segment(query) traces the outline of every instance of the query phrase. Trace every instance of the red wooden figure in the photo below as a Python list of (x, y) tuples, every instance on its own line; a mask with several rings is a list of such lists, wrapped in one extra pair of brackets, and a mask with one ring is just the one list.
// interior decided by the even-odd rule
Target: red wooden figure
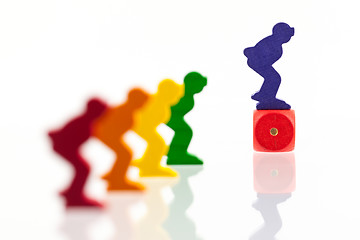
[(295, 114), (294, 110), (255, 110), (253, 120), (253, 145), (255, 151), (266, 152), (286, 152), (294, 150), (295, 144)]
[(66, 200), (66, 207), (90, 206), (97, 207), (101, 207), (100, 203), (87, 197), (84, 192), (84, 187), (90, 171), (90, 167), (86, 160), (82, 156), (79, 151), (80, 147), (85, 141), (89, 139), (92, 134), (92, 124), (107, 108), (106, 104), (99, 99), (93, 98), (88, 101), (86, 110), (84, 113), (68, 122), (65, 126), (57, 130), (51, 131), (48, 134), (53, 144), (53, 150), (61, 156), (74, 167), (75, 173), (73, 180), (68, 188), (60, 193)]

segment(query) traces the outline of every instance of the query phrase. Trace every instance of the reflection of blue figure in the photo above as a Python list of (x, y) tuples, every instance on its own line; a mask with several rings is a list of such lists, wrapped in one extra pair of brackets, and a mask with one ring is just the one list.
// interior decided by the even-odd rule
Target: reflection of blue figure
[(282, 226), (282, 221), (278, 210), (277, 205), (285, 201), (291, 197), (291, 192), (287, 194), (258, 194), (258, 200), (253, 205), (254, 208), (260, 212), (264, 220), (264, 225), (256, 232), (250, 237), (250, 240), (265, 240), (263, 239), (275, 240), (275, 235), (278, 233)]
[(287, 23), (278, 23), (272, 29), (273, 34), (263, 39), (253, 47), (247, 48), (244, 51), (245, 56), (248, 58), (247, 65), (264, 78), (263, 84), (259, 92), (255, 93), (251, 98), (260, 102), (256, 105), (258, 110), (279, 109), (290, 109), (292, 106), (281, 100), (275, 98), (281, 82), (281, 78), (279, 74), (272, 66), (282, 55), (282, 44), (287, 43), (294, 34), (294, 28), (291, 28)]

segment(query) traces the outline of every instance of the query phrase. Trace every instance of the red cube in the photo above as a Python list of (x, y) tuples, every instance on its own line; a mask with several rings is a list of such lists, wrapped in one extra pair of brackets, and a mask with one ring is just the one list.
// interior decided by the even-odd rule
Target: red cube
[(255, 110), (253, 118), (253, 145), (255, 151), (264, 152), (288, 152), (294, 150), (295, 144), (295, 114), (294, 110)]
[(254, 188), (257, 193), (268, 194), (278, 194), (291, 193), (295, 191), (296, 185), (296, 176), (295, 159), (294, 152), (278, 153), (265, 153), (255, 152), (253, 158), (254, 184)]

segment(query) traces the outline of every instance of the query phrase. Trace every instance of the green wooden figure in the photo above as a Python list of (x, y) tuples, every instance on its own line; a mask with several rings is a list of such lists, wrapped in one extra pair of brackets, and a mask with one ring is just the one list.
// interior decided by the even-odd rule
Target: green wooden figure
[(207, 84), (207, 78), (196, 72), (190, 72), (185, 76), (184, 81), (185, 91), (184, 95), (177, 104), (171, 107), (171, 118), (167, 124), (170, 128), (174, 130), (174, 136), (171, 143), (169, 147), (167, 163), (169, 165), (201, 164), (203, 164), (203, 161), (193, 155), (188, 153), (188, 148), (192, 138), (193, 133), (191, 127), (185, 122), (184, 116), (193, 109), (194, 105), (194, 95), (201, 92)]

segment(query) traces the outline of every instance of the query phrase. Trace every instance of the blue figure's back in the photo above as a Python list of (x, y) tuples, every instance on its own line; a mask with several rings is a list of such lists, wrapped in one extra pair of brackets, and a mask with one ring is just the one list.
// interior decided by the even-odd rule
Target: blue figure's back
[(287, 23), (278, 23), (273, 28), (273, 34), (263, 39), (253, 47), (247, 48), (244, 51), (245, 56), (248, 58), (247, 65), (264, 78), (264, 82), (260, 90), (252, 96), (252, 99), (260, 102), (256, 105), (258, 110), (275, 109), (289, 109), (292, 107), (285, 102), (276, 98), (276, 95), (281, 82), (281, 77), (272, 66), (282, 55), (282, 44), (288, 42), (294, 34), (294, 28), (291, 28)]

